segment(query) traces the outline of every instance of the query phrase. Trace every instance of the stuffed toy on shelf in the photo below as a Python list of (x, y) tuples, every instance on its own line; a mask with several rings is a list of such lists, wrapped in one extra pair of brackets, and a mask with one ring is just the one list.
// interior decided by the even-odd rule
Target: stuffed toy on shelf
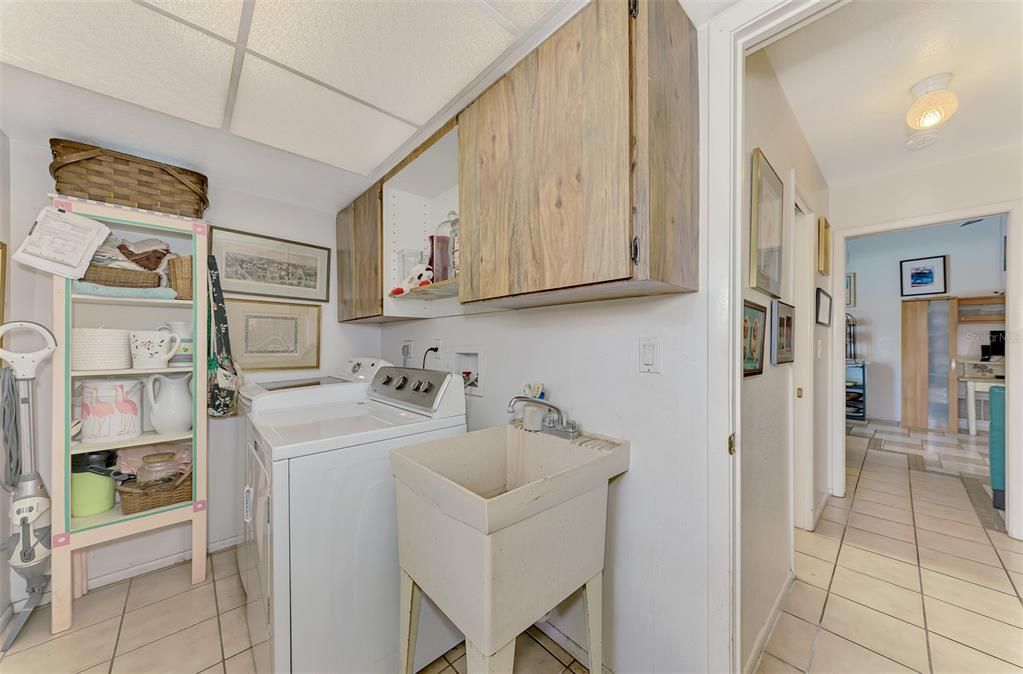
[(412, 268), (411, 272), (401, 285), (394, 288), (388, 294), (392, 296), (399, 296), (407, 293), (414, 288), (430, 285), (434, 275), (432, 267), (426, 264), (419, 264)]

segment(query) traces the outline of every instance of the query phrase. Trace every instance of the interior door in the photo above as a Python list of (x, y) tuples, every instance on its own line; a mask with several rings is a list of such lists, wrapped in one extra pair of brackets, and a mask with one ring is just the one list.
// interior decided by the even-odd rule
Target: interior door
[(337, 266), (339, 299), (338, 306), (338, 321), (345, 321), (380, 316), (382, 312), (383, 293), (382, 276), (382, 186), (378, 183), (361, 195), (351, 204), (337, 214)]
[(632, 275), (630, 208), (629, 12), (626, 3), (595, 0), (506, 74), (459, 116), (460, 138), (459, 155), (462, 277), (459, 297), (465, 302), (628, 278)]
[(958, 321), (958, 304), (956, 298), (905, 300), (902, 305), (902, 333), (901, 337), (902, 355), (902, 425), (912, 428), (956, 431), (958, 427), (958, 381), (956, 360)]

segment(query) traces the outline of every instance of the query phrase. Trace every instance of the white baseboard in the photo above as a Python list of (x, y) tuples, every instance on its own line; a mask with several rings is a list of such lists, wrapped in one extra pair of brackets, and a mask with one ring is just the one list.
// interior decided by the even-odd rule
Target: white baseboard
[(757, 667), (768, 639), (780, 615), (785, 598), (794, 580), (794, 573), (791, 569), (773, 605), (767, 621), (758, 634), (748, 659), (743, 668), (743, 674), (751, 674)]
[(815, 531), (821, 519), (823, 512), (827, 506), (831, 496), (829, 492), (825, 490), (824, 496), (820, 503), (817, 506), (814, 513), (814, 529)]
[[(94, 590), (171, 566), (184, 561), (191, 559), (191, 549), (159, 558), (127, 568), (112, 572), (95, 576), (89, 576), (87, 584), (88, 590)], [(242, 542), (242, 534), (219, 541), (208, 543), (208, 553), (214, 553), (237, 545)], [(24, 598), (13, 603), (9, 608), (21, 612), (28, 598)], [(52, 598), (48, 590), (39, 605), (49, 604)]]
[(0, 616), (0, 632), (6, 629), (8, 624), (14, 616), (14, 612), (13, 605), (8, 605)]

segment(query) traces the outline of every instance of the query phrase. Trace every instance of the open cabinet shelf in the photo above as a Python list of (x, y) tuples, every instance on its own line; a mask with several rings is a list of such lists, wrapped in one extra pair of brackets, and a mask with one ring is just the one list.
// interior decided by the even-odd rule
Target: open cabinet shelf
[[(155, 237), (167, 242), (173, 254), (193, 257), (193, 300), (156, 299), (75, 294), (71, 280), (53, 278), (53, 331), (58, 343), (52, 362), (53, 389), (51, 491), (52, 571), (52, 632), (57, 633), (72, 627), (71, 599), (84, 593), (87, 576), (86, 554), (89, 547), (177, 524), (192, 524), (192, 579), (195, 584), (205, 580), (207, 472), (206, 379), (207, 346), (205, 338), (207, 322), (206, 259), (208, 224), (203, 221), (51, 194), (64, 210), (105, 223), (113, 234), (132, 241)], [(71, 458), (77, 455), (173, 442), (188, 443), (192, 450), (192, 499), (125, 516), (118, 500), (109, 510), (84, 517), (71, 516), (74, 487), (71, 477)], [(71, 425), (79, 415), (72, 399), (76, 387), (86, 378), (97, 379), (96, 388), (119, 384), (107, 378), (143, 379), (158, 374), (191, 375), (192, 407), (192, 429), (182, 433), (162, 434), (145, 428), (152, 407), (146, 404), (145, 391), (138, 394), (91, 392), (92, 415), (112, 430), (118, 422), (141, 425), (144, 432), (132, 439), (109, 439), (86, 443), (70, 438)], [(170, 321), (190, 324), (194, 334), (191, 365), (148, 369), (72, 369), (74, 327), (135, 330), (156, 330)]]
[(451, 298), (457, 297), (459, 293), (459, 282), (458, 278), (441, 281), (424, 286), (413, 288), (408, 292), (400, 295), (392, 296), (395, 300), (406, 300), (410, 299), (417, 300), (431, 300)]

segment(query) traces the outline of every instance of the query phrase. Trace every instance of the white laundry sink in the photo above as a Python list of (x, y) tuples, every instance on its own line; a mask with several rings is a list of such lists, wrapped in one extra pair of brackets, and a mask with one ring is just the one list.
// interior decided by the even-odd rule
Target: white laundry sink
[(512, 642), (518, 635), (575, 591), (603, 573), (608, 481), (629, 469), (629, 445), (627, 441), (587, 434), (570, 440), (543, 433), (525, 432), (517, 423), (391, 450), (391, 463), (396, 479), (400, 567), (461, 631), (473, 647), (488, 658)]

